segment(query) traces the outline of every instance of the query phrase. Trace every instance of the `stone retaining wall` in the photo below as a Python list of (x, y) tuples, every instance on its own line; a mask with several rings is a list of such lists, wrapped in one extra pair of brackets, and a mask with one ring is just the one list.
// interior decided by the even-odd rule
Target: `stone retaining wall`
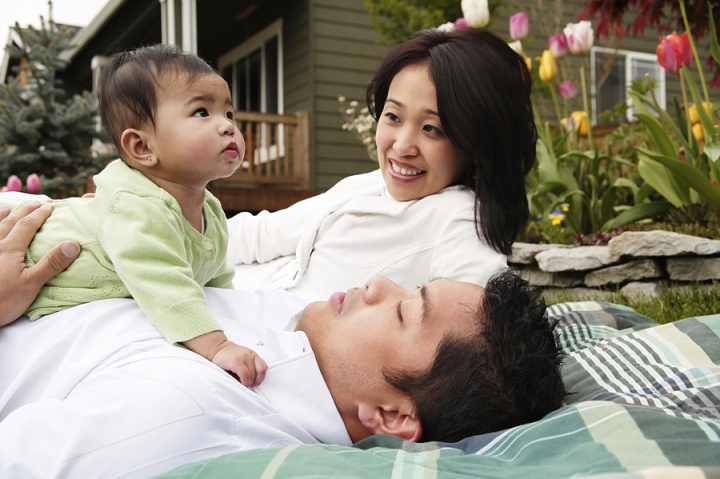
[(663, 289), (670, 287), (687, 287), (691, 284), (698, 283), (710, 285), (720, 280), (720, 240), (713, 240), (664, 231), (626, 232), (611, 239), (607, 246), (575, 246), (552, 244), (515, 243), (509, 261), (510, 265), (519, 270), (521, 275), (532, 284), (543, 288), (546, 298), (551, 299), (561, 293), (574, 297), (601, 300), (615, 292), (619, 292), (628, 296), (658, 296)]

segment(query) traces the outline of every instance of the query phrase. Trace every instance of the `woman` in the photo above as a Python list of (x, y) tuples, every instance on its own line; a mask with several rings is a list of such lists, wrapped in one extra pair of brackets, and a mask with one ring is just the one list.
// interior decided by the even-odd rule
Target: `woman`
[(531, 79), (524, 62), (503, 40), (482, 29), (462, 28), (447, 32), (429, 29), (395, 48), (382, 63), (367, 89), (367, 104), (377, 123), (376, 140), (380, 170), (344, 179), (327, 192), (274, 213), (263, 212), (255, 216), (243, 212), (229, 220), (230, 235), (229, 260), (236, 265), (236, 286), (240, 288), (275, 286), (315, 299), (363, 283), (374, 275), (385, 275), (404, 287), (413, 288), (438, 276), (484, 285), (492, 273), (504, 267), (513, 242), (526, 223), (528, 211), (524, 180), (534, 162), (536, 134), (530, 97)]

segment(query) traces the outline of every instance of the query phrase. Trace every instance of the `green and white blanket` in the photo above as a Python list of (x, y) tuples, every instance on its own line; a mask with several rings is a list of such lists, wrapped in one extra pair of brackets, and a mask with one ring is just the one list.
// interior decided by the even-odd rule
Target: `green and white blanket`
[(471, 437), (457, 443), (410, 443), (391, 436), (373, 436), (351, 447), (324, 445), (300, 445), (232, 454), (212, 460), (187, 465), (163, 476), (167, 478), (292, 478), (313, 477), (398, 478), (554, 478), (591, 477), (609, 479), (654, 478), (720, 478), (720, 314), (682, 320), (662, 326), (624, 306), (597, 302), (574, 302), (549, 307), (550, 320), (559, 320), (556, 339), (567, 355), (563, 368), (563, 374), (569, 394), (565, 406), (537, 422), (494, 433)]

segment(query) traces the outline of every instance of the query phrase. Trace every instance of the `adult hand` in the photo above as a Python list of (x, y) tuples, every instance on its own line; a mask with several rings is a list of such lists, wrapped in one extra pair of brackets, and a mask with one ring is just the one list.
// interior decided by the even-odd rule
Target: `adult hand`
[(0, 326), (10, 323), (19, 317), (30, 305), (46, 282), (69, 266), (80, 252), (80, 247), (76, 242), (66, 241), (51, 249), (34, 267), (27, 268), (24, 261), (27, 249), (34, 235), (46, 219), (50, 216), (52, 209), (49, 205), (42, 206), (38, 203), (27, 203), (14, 210), (7, 206), (0, 206), (0, 262), (3, 272), (0, 278)]

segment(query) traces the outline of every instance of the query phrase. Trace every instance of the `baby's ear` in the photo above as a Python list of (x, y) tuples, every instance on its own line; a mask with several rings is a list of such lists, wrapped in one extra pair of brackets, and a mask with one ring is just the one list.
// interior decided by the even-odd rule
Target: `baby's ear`
[(147, 132), (140, 130), (129, 128), (124, 131), (121, 138), (121, 145), (126, 157), (130, 159), (131, 161), (143, 166), (150, 167), (154, 166), (157, 162), (157, 158), (154, 154), (149, 144), (149, 136)]

